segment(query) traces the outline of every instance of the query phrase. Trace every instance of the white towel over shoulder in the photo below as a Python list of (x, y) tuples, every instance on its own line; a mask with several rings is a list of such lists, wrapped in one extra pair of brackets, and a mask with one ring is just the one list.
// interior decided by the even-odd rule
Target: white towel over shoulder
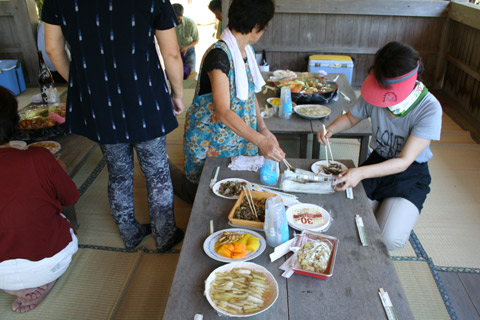
[[(243, 100), (248, 100), (248, 80), (243, 58), (235, 38), (229, 29), (227, 27), (222, 33), (221, 38), (227, 45), (232, 56), (235, 72), (235, 85), (238, 99)], [(245, 49), (248, 63), (255, 86), (255, 92), (260, 92), (265, 83), (265, 82), (261, 74), (256, 61), (253, 48), (248, 44)]]

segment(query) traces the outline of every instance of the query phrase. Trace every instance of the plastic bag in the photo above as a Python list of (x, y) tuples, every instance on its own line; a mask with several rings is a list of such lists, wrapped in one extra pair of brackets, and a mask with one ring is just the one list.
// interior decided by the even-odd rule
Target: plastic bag
[(289, 232), (288, 225), (285, 208), (281, 200), (281, 196), (269, 197), (266, 202), (265, 215), (264, 229), (266, 237), (267, 244), (273, 247), (275, 247), (289, 240)]

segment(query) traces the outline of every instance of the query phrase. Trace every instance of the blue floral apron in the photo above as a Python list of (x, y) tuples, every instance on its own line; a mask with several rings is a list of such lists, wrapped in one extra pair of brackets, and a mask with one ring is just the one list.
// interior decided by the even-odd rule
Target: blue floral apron
[[(206, 157), (228, 157), (242, 155), (247, 155), (249, 156), (258, 155), (258, 147), (252, 143), (238, 135), (223, 123), (215, 118), (215, 111), (212, 93), (202, 95), (198, 95), (200, 85), (200, 81), (197, 82), (195, 97), (191, 105), (186, 114), (184, 140), (185, 166), (185, 172), (188, 180), (198, 183)], [(257, 125), (255, 101), (255, 89), (253, 80), (247, 63), (245, 63), (249, 85), (248, 93), (248, 99), (243, 101), (236, 98), (235, 77), (235, 72), (231, 55), (227, 45), (222, 41), (217, 41), (206, 52), (218, 47), (227, 53), (230, 64), (230, 70), (228, 75), (230, 91), (230, 109), (236, 113), (250, 127), (256, 131)], [(207, 53), (202, 60), (202, 66)]]

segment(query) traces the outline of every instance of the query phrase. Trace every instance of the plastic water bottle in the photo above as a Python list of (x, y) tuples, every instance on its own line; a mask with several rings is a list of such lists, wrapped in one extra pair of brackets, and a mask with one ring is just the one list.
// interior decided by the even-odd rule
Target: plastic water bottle
[(279, 176), (279, 163), (275, 161), (269, 159), (265, 159), (260, 171), (260, 178), (263, 183), (269, 184), (273, 185), (277, 183)]
[(289, 119), (291, 116), (293, 111), (292, 108), (292, 104), (291, 93), (290, 88), (286, 87), (282, 87), (281, 89), (280, 100), (279, 117), (286, 119)]
[(266, 204), (265, 216), (264, 229), (266, 237), (267, 244), (272, 247), (275, 247), (289, 240), (289, 236), (288, 223), (287, 221), (285, 208), (281, 200), (281, 196), (275, 196), (267, 199)]

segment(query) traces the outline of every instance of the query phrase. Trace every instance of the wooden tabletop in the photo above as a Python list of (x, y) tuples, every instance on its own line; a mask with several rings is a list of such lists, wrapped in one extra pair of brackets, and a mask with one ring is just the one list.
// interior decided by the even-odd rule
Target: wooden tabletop
[[(340, 240), (332, 277), (326, 280), (322, 280), (296, 274), (287, 280), (281, 276), (282, 272), (279, 267), (286, 259), (282, 258), (271, 263), (268, 256), (274, 250), (270, 246), (258, 257), (251, 261), (267, 268), (277, 280), (279, 287), (279, 296), (272, 308), (250, 319), (387, 319), (378, 295), (379, 287), (388, 292), (399, 319), (414, 319), (390, 257), (382, 239), (380, 231), (361, 184), (353, 190), (355, 200), (347, 200), (344, 192), (337, 192), (327, 195), (296, 194), (301, 202), (317, 204), (328, 210), (333, 218), (333, 222), (326, 234), (336, 237)], [(232, 171), (227, 168), (230, 158), (207, 158), (193, 207), (171, 290), (164, 315), (164, 319), (192, 319), (196, 313), (203, 314), (205, 319), (221, 319), (207, 301), (203, 293), (205, 280), (212, 271), (223, 264), (208, 257), (203, 250), (203, 243), (207, 236), (208, 220), (213, 220), (215, 230), (229, 228), (227, 216), (235, 201), (216, 197), (208, 187), (213, 169), (220, 166), (218, 180), (233, 177), (240, 177), (255, 183), (260, 183), (258, 172)], [(356, 214), (362, 215), (369, 244), (369, 247), (363, 247), (360, 242), (354, 220)], [(295, 167), (308, 169), (314, 161), (306, 159), (287, 159)], [(348, 166), (353, 166), (353, 161), (343, 161)]]

